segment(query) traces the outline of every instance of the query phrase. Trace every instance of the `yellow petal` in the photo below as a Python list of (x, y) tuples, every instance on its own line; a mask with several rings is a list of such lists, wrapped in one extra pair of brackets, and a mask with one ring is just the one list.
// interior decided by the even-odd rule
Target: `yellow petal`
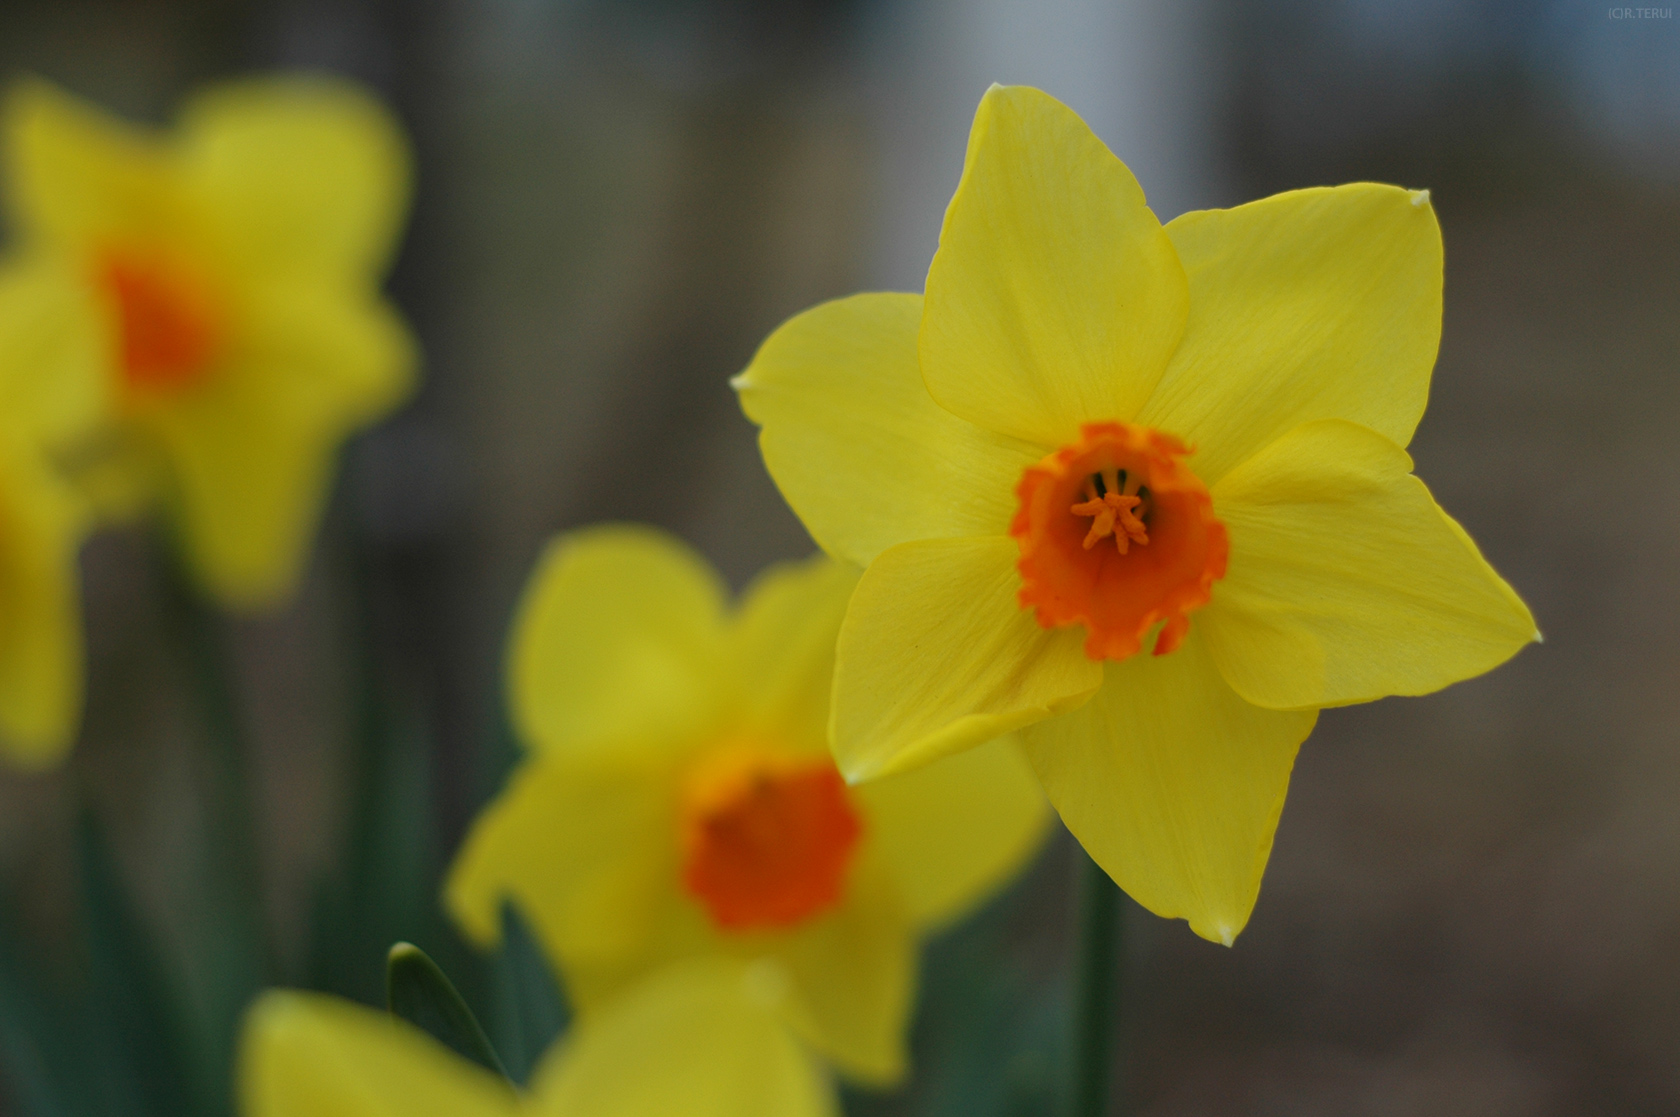
[(755, 989), (748, 966), (729, 960), (712, 959), (676, 965), (656, 973), (578, 1024), (575, 1031), (549, 1052), (534, 1078), (531, 1111), (553, 1117), (838, 1117), (839, 1110), (832, 1085)]
[(734, 674), (740, 681), (742, 707), (737, 713), (744, 727), (796, 747), (826, 752), (829, 698), (832, 687), (834, 650), (840, 624), (860, 572), (849, 564), (820, 556), (804, 562), (782, 564), (759, 574), (745, 594), (730, 633)]
[(21, 768), (44, 768), (60, 761), (72, 744), (81, 714), (83, 687), (83, 651), (78, 552), (87, 523), (85, 511), (36, 458), (38, 449), (11, 446), (0, 454), (0, 756)]
[(111, 406), (104, 316), (88, 295), (79, 273), (48, 256), (32, 255), (0, 266), (0, 424), (12, 429), (20, 439), (53, 452), (71, 450), (105, 419)]
[(269, 274), (371, 281), (384, 269), (407, 211), (410, 156), (400, 127), (379, 103), (351, 83), (322, 77), (270, 77), (219, 85), (197, 96), (185, 106), (179, 150), (185, 182), (214, 213), (227, 250), (240, 265)]
[(1256, 898), (1283, 803), (1295, 754), (1316, 720), (1316, 711), (1271, 711), (1247, 703), (1224, 683), (1199, 633), (1197, 621), (1179, 650), (1164, 656), (1139, 655), (1106, 665), (1104, 684), (1094, 699), (1078, 710), (1025, 730), (1026, 752), (1065, 824), (1096, 862), (1135, 900), (1162, 918), (1185, 918), (1199, 936), (1229, 945), (1246, 924)]
[(130, 126), (41, 80), (15, 82), (5, 100), (3, 126), (7, 196), (13, 226), (27, 242), (47, 243), (79, 253), (111, 238), (155, 242), (160, 236), (179, 237), (183, 230), (195, 228), (167, 147), (156, 135)]
[(1273, 708), (1333, 705), (1429, 692), (1494, 668), (1538, 636), (1533, 618), (1516, 594), (1488, 565), (1464, 531), (1436, 506), (1404, 451), (1380, 435), (1351, 423), (1328, 419), (1297, 428), (1232, 472), (1213, 491), (1216, 510), (1231, 534), (1230, 566), (1209, 607), (1196, 618), (1225, 677), (1246, 699)]
[[(780, 1009), (795, 1031), (848, 1077), (881, 1087), (901, 1081), (907, 1069), (907, 1032), (914, 1000), (917, 953), (916, 932), (880, 851), (868, 850), (853, 869), (845, 900), (834, 912), (772, 942), (773, 957), (762, 960), (762, 983), (783, 994)], [(780, 981), (777, 966), (785, 967), (786, 983)]]
[(383, 303), (330, 290), (289, 286), (265, 291), (252, 307), (249, 334), (229, 357), (193, 390), (143, 410), (138, 419), (158, 436), (172, 469), (186, 551), (201, 578), (226, 605), (244, 610), (273, 606), (293, 589), (309, 552), (340, 442), (349, 432), (392, 407), (410, 388), (416, 358), (412, 340), (394, 312)]
[(516, 618), (510, 653), (511, 699), (516, 726), (526, 747), (562, 755), (608, 754), (631, 747), (666, 751), (688, 745), (714, 724), (730, 681), (720, 667), (728, 654), (723, 620), (725, 591), (715, 572), (686, 546), (658, 530), (614, 524), (572, 533), (553, 541), (530, 580)]
[(863, 294), (820, 305), (785, 322), (765, 342), (745, 372), (734, 381), (747, 415), (762, 427), (760, 445), (770, 475), (818, 543), (828, 552), (864, 566), (887, 547), (912, 539), (1005, 533), (1015, 507), (1014, 489), (1024, 469), (1042, 458), (1043, 450), (978, 428), (934, 404), (923, 382), (916, 349), (923, 300), (914, 294)]
[(1049, 447), (1074, 440), (1082, 422), (1133, 418), (1151, 394), (1184, 330), (1188, 299), (1184, 268), (1131, 173), (1068, 107), (1034, 88), (992, 86), (976, 113), (961, 179), (945, 216), (939, 247), (930, 267), (920, 342), (921, 369), (935, 401), (981, 427)]
[(238, 1090), (242, 1117), (504, 1117), (519, 1109), (515, 1095), (499, 1078), (461, 1058), (418, 1030), (383, 1013), (323, 994), (271, 990), (255, 1002), (246, 1016), (239, 1059)]
[(469, 938), (487, 947), (499, 940), (501, 906), (512, 899), (530, 922), (553, 960), (564, 966), (615, 967), (646, 952), (678, 878), (674, 772), (662, 772), (634, 763), (585, 765), (544, 758), (524, 763), (498, 798), (478, 817), (451, 868), (444, 889), (445, 906)]
[(931, 929), (959, 918), (1007, 884), (1038, 851), (1046, 834), (1049, 811), (1035, 774), (1021, 753), (1017, 739), (1010, 735), (911, 771), (862, 784), (853, 791), (866, 809), (866, 834), (893, 875), (911, 918), (920, 929)]
[(904, 770), (983, 742), (1079, 704), (1099, 686), (1103, 671), (1082, 650), (1084, 635), (1080, 628), (1044, 629), (1018, 603), (1017, 545), (1007, 537), (908, 542), (883, 553), (866, 571), (852, 599), (838, 641), (830, 737), (840, 769), (853, 781)]
[(47, 462), (99, 422), (106, 404), (99, 324), (72, 280), (46, 260), (36, 260), (0, 270), (0, 755), (20, 767), (41, 768), (61, 760), (73, 740), (80, 717), (83, 685), (83, 659), (78, 550), (90, 520), (88, 509)]
[(1231, 209), (1187, 213), (1166, 226), (1190, 279), (1190, 317), (1181, 343), (1139, 422), (1173, 432), (1198, 449), (1192, 467), (1207, 484), (1303, 421), (1338, 417), (1363, 423), (1404, 447), (1423, 412), (1439, 339), (1442, 301), (1442, 250), (1439, 229), (1426, 192), (1362, 183), (1287, 192)]

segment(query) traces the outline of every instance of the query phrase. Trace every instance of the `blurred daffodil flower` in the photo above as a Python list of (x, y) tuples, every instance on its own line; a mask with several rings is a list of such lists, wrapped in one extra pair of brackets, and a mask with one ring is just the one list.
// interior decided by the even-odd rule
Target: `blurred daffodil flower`
[(20, 269), (0, 267), (0, 757), (19, 767), (40, 769), (64, 757), (79, 723), (83, 687), (82, 632), (77, 554), (91, 519), (90, 510), (54, 463), (101, 414), (104, 398), (100, 354), (78, 301), (39, 285)]
[(561, 537), (544, 557), (521, 606), (511, 647), (511, 701), (528, 759), (474, 827), (446, 882), (446, 905), (471, 938), (487, 945), (497, 937), (501, 904), (511, 898), (530, 919), (585, 1018), (633, 978), (676, 959), (712, 959), (839, 1071), (867, 1083), (891, 1083), (905, 1071), (905, 1032), (913, 994), (918, 936), (964, 912), (1009, 880), (1041, 842), (1049, 810), (1013, 740), (994, 741), (949, 762), (859, 788), (847, 788), (830, 759), (825, 734), (835, 635), (858, 575), (848, 565), (825, 559), (771, 569), (731, 608), (715, 573), (685, 547), (650, 529), (611, 526)]
[(1296, 752), (1323, 707), (1429, 692), (1493, 668), (1539, 635), (1529, 611), (1422, 486), (1404, 449), (1424, 410), (1441, 320), (1442, 243), (1427, 193), (1371, 184), (1293, 191), (1229, 210), (1191, 212), (1161, 227), (1130, 172), (1067, 107), (1033, 88), (993, 87), (981, 102), (924, 294), (866, 294), (821, 305), (779, 327), (736, 382), (773, 479), (817, 540), (833, 555), (867, 566), (838, 639), (832, 734), (838, 764), (851, 780), (898, 772), (1017, 729), (1051, 801), (1094, 859), (1145, 907), (1229, 944), (1254, 905)]
[(526, 1093), (460, 1056), (406, 1022), (332, 996), (277, 990), (260, 998), (248, 1014), (240, 1055), (239, 1089), (242, 1117), (663, 1117), (836, 1117), (831, 1088), (821, 1070), (786, 1030), (728, 970), (703, 963), (672, 967), (648, 977), (580, 1024), (543, 1058)]
[(187, 103), (177, 130), (161, 135), (125, 124), (38, 80), (13, 87), (0, 122), (15, 282), (31, 299), (80, 302), (80, 330), (63, 330), (60, 345), (76, 347), (88, 329), (98, 338), (107, 385), (107, 416), (85, 439), (82, 467), (102, 503), (127, 503), (159, 496), (171, 510), (190, 565), (212, 593), (234, 608), (270, 606), (294, 586), (316, 524), (338, 445), (350, 431), (391, 409), (409, 390), (417, 357), (410, 334), (377, 290), (407, 209), (409, 157), (399, 128), (379, 105), (348, 84), (324, 79), (270, 78), (213, 87)]

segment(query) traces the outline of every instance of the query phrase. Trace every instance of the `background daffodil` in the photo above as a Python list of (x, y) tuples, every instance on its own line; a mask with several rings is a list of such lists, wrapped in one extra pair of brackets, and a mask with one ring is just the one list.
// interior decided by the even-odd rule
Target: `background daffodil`
[(858, 575), (851, 566), (825, 558), (770, 570), (732, 608), (715, 573), (677, 541), (648, 529), (612, 526), (580, 532), (557, 540), (535, 573), (516, 622), (510, 658), (512, 710), (529, 758), (476, 824), (448, 878), (445, 902), (468, 935), (486, 945), (497, 939), (501, 904), (511, 898), (528, 916), (586, 1018), (629, 980), (676, 959), (707, 958), (735, 973), (810, 1046), (852, 1078), (886, 1084), (902, 1075), (919, 935), (967, 910), (1007, 880), (1039, 845), (1049, 812), (1013, 740), (993, 741), (953, 761), (865, 787), (847, 788), (832, 763), (825, 735), (836, 631)]
[(89, 323), (99, 338), (110, 403), (107, 421), (86, 442), (84, 467), (105, 499), (159, 494), (173, 514), (189, 564), (212, 593), (236, 608), (272, 604), (294, 585), (316, 523), (338, 444), (348, 432), (392, 408), (409, 390), (417, 355), (407, 329), (376, 289), (408, 207), (409, 159), (400, 130), (381, 107), (349, 84), (326, 79), (270, 78), (217, 86), (188, 101), (176, 131), (159, 135), (124, 124), (38, 80), (17, 84), (4, 104), (3, 152), (17, 286), (33, 298), (80, 301), (82, 325), (61, 331), (60, 346), (77, 348)]
[(840, 766), (851, 780), (898, 772), (1018, 728), (1047, 794), (1094, 859), (1144, 906), (1230, 944), (1253, 907), (1296, 753), (1322, 707), (1428, 692), (1495, 667), (1539, 634), (1527, 609), (1413, 475), (1405, 447), (1423, 412), (1440, 330), (1442, 246), (1428, 194), (1372, 184), (1294, 191), (1228, 210), (1188, 213), (1162, 228), (1129, 171), (1068, 108), (1036, 89), (992, 87), (981, 103), (923, 296), (869, 293), (812, 308), (777, 329), (736, 383), (775, 482), (826, 551), (867, 567), (840, 631), (831, 736)]
[(672, 967), (638, 983), (555, 1045), (544, 1058), (526, 1095), (402, 1020), (332, 996), (276, 990), (261, 997), (248, 1014), (241, 1051), (240, 1098), (243, 1117), (658, 1117), (829, 1117), (836, 1112), (822, 1071), (751, 991), (714, 966), (703, 963)]

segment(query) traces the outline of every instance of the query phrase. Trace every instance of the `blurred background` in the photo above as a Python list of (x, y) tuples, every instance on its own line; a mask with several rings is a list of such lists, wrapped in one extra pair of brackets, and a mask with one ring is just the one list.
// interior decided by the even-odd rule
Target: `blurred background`
[[(1161, 218), (1295, 187), (1371, 178), (1432, 190), (1446, 240), (1446, 321), (1430, 410), (1412, 447), (1420, 474), (1534, 608), (1547, 639), (1491, 675), (1434, 696), (1326, 712), (1303, 750), (1253, 923), (1229, 951), (1131, 908), (1123, 1011), (1127, 1105), (1140, 1114), (1654, 1114), (1680, 1111), (1680, 27), (1672, 10), (1513, 0), (398, 0), (44, 0), (0, 5), (0, 73), (40, 73), (126, 116), (162, 123), (194, 85), (258, 69), (312, 67), (355, 76), (384, 94), (409, 127), (419, 157), (417, 208), (389, 286), (424, 341), (426, 385), (409, 408), (350, 445), (306, 590), (278, 616), (232, 621), (208, 635), (236, 666), (221, 679), (176, 631), (167, 566), (144, 531), (102, 533), (84, 551), (91, 666), (87, 727), (70, 766), (51, 776), (0, 775), (0, 1113), (42, 1112), (69, 1051), (87, 1062), (86, 1113), (164, 1113), (170, 1044), (213, 1079), (225, 1070), (237, 1006), (257, 983), (281, 980), (380, 1001), (384, 947), (408, 937), (439, 957), (520, 1064), (558, 1024), (557, 1005), (531, 1007), (516, 959), (476, 959), (449, 934), (434, 900), (439, 871), (515, 756), (499, 711), (502, 634), (525, 575), (551, 532), (602, 519), (650, 520), (686, 536), (739, 586), (764, 564), (812, 550), (770, 482), (726, 382), (781, 319), (819, 300), (866, 288), (920, 289), (977, 101), (990, 81), (1035, 83), (1072, 105), (1135, 171)], [(919, 1076), (900, 1095), (849, 1097), (856, 1113), (1045, 1113), (1059, 1075), (1073, 853), (1061, 839), (1013, 892), (930, 948), (917, 1036)], [(230, 842), (232, 810), (257, 826), (257, 849)], [(215, 792), (243, 779), (250, 807)]]

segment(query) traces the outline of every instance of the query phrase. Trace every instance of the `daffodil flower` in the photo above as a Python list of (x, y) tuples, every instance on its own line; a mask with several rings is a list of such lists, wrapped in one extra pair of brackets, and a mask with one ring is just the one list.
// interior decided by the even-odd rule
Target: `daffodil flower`
[(828, 753), (825, 732), (835, 636), (858, 573), (828, 558), (771, 569), (731, 608), (715, 573), (684, 547), (651, 529), (612, 526), (561, 537), (542, 560), (518, 614), (511, 650), (511, 709), (529, 757), (474, 827), (446, 882), (446, 905), (472, 940), (494, 943), (502, 904), (511, 898), (531, 921), (585, 1018), (636, 976), (678, 959), (710, 959), (729, 969), (801, 1039), (843, 1073), (867, 1083), (891, 1083), (902, 1075), (919, 935), (962, 914), (1006, 881), (1039, 845), (1050, 812), (1013, 740), (993, 741), (952, 761), (860, 788), (847, 788)]
[(461, 1057), (406, 1022), (335, 997), (291, 991), (268, 992), (250, 1009), (240, 1049), (239, 1090), (242, 1117), (837, 1117), (830, 1088), (820, 1068), (767, 1009), (727, 969), (701, 962), (671, 967), (648, 977), (584, 1022), (545, 1055), (526, 1093)]
[(866, 567), (838, 639), (831, 733), (839, 767), (852, 781), (896, 773), (1016, 729), (1049, 797), (1091, 856), (1141, 904), (1228, 945), (1245, 924), (1256, 899), (1296, 752), (1323, 707), (1429, 692), (1493, 668), (1538, 636), (1531, 614), (1413, 475), (1405, 447), (1423, 412), (1439, 338), (1443, 251), (1428, 193), (1369, 183), (1289, 192), (1232, 209), (1188, 213), (1162, 228), (1130, 172), (1067, 107), (1035, 89), (994, 87), (983, 98), (923, 294), (865, 294), (818, 306), (778, 328), (736, 383), (775, 482), (827, 552)]
[(407, 207), (408, 155), (400, 131), (383, 109), (349, 85), (323, 79), (272, 78), (216, 87), (190, 100), (174, 133), (157, 134), (124, 124), (37, 80), (13, 88), (0, 121), (16, 281), (32, 298), (77, 301), (82, 326), (60, 332), (59, 347), (79, 347), (90, 329), (99, 340), (109, 403), (107, 419), (85, 439), (82, 462), (102, 500), (161, 497), (172, 510), (189, 564), (214, 594), (235, 608), (272, 605), (294, 586), (319, 514), (337, 447), (347, 433), (392, 408), (409, 390), (416, 354), (407, 330), (376, 289)]
[(55, 456), (75, 441), (100, 414), (104, 399), (98, 353), (76, 301), (57, 298), (14, 269), (0, 269), (0, 756), (15, 766), (34, 769), (49, 766), (64, 757), (79, 723), (83, 685), (82, 627), (77, 559), (79, 548), (92, 519), (88, 505), (55, 467)]

